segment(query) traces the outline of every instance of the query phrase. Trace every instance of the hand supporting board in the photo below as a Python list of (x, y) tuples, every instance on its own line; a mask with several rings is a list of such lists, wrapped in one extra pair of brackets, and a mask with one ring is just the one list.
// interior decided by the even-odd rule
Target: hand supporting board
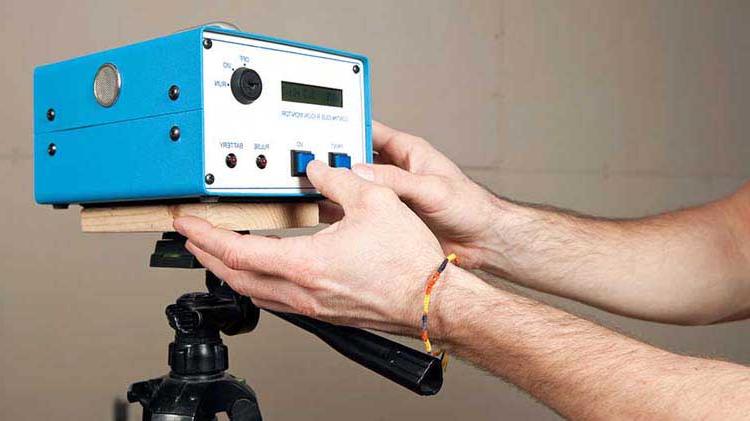
[(311, 227), (319, 223), (317, 203), (190, 203), (186, 204), (82, 208), (81, 213), (81, 227), (83, 232), (98, 233), (155, 232), (165, 232), (174, 231), (172, 224), (174, 219), (180, 216), (196, 216), (206, 220), (215, 226), (236, 231), (262, 230), (292, 228)]

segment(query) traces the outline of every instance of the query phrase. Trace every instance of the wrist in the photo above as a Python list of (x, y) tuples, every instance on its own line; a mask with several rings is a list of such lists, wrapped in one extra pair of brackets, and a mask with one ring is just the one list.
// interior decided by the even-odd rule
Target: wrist
[(461, 211), (458, 215), (471, 221), (462, 225), (460, 231), (455, 236), (455, 243), (459, 246), (452, 250), (458, 253), (462, 263), (462, 267), (469, 269), (481, 269), (494, 262), (495, 250), (499, 249), (497, 244), (500, 231), (499, 224), (499, 215), (507, 207), (505, 201), (471, 180), (467, 180), (462, 199), (464, 205), (460, 207)]
[(481, 248), (478, 254), (477, 263), (477, 268), (481, 270), (501, 276), (507, 275), (507, 269), (509, 265), (507, 252), (510, 248), (514, 234), (513, 227), (518, 225), (519, 221), (524, 218), (522, 207), (494, 195), (490, 195), (487, 207), (487, 211), (489, 215), (487, 219), (489, 221)]
[(468, 315), (475, 307), (481, 297), (491, 296), (496, 290), (468, 271), (454, 265), (449, 265), (443, 273), (443, 277), (436, 286), (432, 294), (432, 308), (430, 322), (430, 336), (449, 352), (452, 347), (460, 346), (467, 336), (471, 336), (471, 328)]

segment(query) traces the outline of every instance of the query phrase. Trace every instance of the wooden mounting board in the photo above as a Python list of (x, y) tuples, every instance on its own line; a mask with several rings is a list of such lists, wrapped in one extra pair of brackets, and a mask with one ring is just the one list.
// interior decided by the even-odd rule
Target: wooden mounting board
[(174, 231), (173, 220), (180, 216), (195, 216), (205, 219), (215, 226), (236, 231), (263, 230), (291, 228), (312, 227), (319, 223), (317, 203), (192, 203), (188, 204), (109, 207), (95, 208), (82, 208), (81, 213), (81, 227), (83, 232), (98, 233), (153, 232), (165, 232)]

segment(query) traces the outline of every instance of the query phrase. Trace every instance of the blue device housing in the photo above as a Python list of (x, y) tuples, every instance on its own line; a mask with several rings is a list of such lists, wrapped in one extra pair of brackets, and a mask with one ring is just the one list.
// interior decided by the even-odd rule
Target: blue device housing
[[(204, 181), (204, 149), (202, 65), (202, 39), (205, 30), (287, 45), (358, 59), (364, 64), (363, 72), (365, 104), (366, 160), (372, 163), (370, 69), (367, 56), (255, 34), (240, 32), (212, 26), (198, 28), (135, 44), (35, 68), (34, 75), (34, 191), (36, 203), (56, 205), (205, 198), (218, 195), (207, 191)], [(92, 93), (92, 79), (100, 65), (111, 62), (116, 64), (120, 72), (128, 76), (122, 80), (120, 96), (115, 106), (107, 108), (98, 105)], [(182, 134), (178, 143), (170, 140), (169, 131), (172, 126), (179, 126)], [(179, 100), (172, 101), (167, 92), (172, 84), (180, 87)], [(316, 193), (290, 193), (281, 197), (320, 196)], [(238, 194), (250, 199), (268, 195), (249, 194)], [(49, 109), (54, 110), (54, 120), (47, 119)], [(49, 149), (55, 144), (54, 155)]]

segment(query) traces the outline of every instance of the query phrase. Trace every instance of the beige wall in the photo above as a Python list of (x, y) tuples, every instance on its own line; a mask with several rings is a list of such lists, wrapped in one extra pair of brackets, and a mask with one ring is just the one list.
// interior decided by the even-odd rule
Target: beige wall
[[(32, 68), (36, 65), (152, 37), (211, 20), (230, 19), (247, 30), (361, 52), (373, 58), (375, 117), (428, 138), (457, 161), (473, 176), (503, 195), (612, 216), (636, 216), (716, 198), (737, 188), (750, 174), (750, 118), (750, 25), (750, 4), (740, 1), (483, 1), (461, 2), (241, 1), (230, 3), (178, 1), (71, 1), (43, 2), (0, 0), (0, 37), (4, 45), (0, 71), (0, 187), (4, 201), (0, 219), (0, 407), (3, 419), (49, 419), (108, 420), (111, 402), (130, 382), (164, 372), (169, 333), (161, 308), (183, 291), (201, 288), (200, 273), (147, 269), (146, 264), (155, 235), (80, 235), (76, 210), (60, 211), (34, 206), (32, 196), (31, 122)], [(463, 363), (451, 366), (443, 392), (436, 398), (420, 399), (346, 361), (312, 337), (268, 317), (253, 334), (227, 339), (231, 349), (231, 371), (247, 378), (259, 394), (267, 420), (340, 419), (555, 419), (552, 413), (508, 386)], [(679, 328), (622, 319), (560, 300), (552, 301), (671, 350), (716, 356), (750, 364), (747, 322), (701, 328)]]

